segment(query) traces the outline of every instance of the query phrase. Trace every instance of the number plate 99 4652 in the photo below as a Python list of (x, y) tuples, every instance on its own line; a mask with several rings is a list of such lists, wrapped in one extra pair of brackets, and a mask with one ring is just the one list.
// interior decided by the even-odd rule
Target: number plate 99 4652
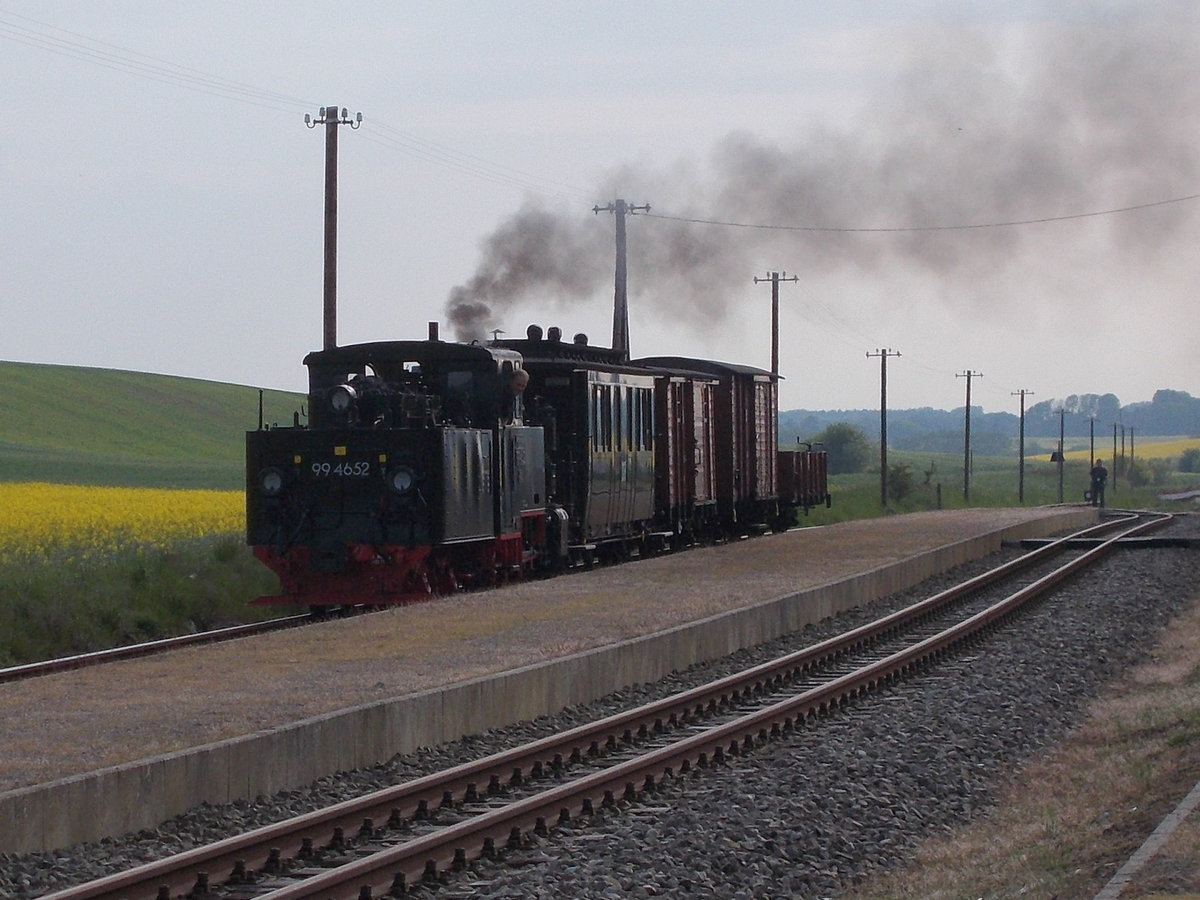
[(334, 478), (357, 478), (366, 477), (371, 474), (371, 463), (367, 461), (338, 460), (333, 462), (325, 461), (315, 461), (311, 463), (311, 471), (314, 477), (321, 478), (327, 477)]

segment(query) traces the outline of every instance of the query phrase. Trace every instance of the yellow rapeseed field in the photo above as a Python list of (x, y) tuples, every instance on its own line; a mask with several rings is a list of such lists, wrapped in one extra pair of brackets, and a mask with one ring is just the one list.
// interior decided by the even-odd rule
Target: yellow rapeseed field
[(244, 494), (240, 491), (182, 490), (80, 486), (42, 483), (0, 483), (0, 563), (63, 552), (82, 560), (98, 558), (125, 547), (149, 543), (160, 544), (182, 539), (240, 532), (244, 527)]
[[(1196, 448), (1200, 450), (1200, 437), (1191, 437), (1172, 440), (1148, 440), (1135, 442), (1132, 448), (1134, 457), (1138, 459), (1149, 459), (1174, 458), (1180, 456), (1184, 450)], [(1112, 443), (1111, 434), (1103, 441), (1097, 439), (1096, 444), (1097, 456), (1110, 462), (1112, 455)], [(1075, 450), (1064, 453), (1065, 458), (1069, 460), (1081, 459), (1086, 461), (1089, 456), (1088, 450)], [(1127, 443), (1125, 451), (1131, 450)]]

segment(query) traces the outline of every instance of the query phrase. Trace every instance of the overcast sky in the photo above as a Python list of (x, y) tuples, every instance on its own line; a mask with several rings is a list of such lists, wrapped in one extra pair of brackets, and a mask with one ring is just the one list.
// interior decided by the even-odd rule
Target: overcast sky
[(470, 303), (472, 327), (521, 335), (531, 321), (611, 342), (614, 216), (591, 210), (620, 198), (652, 209), (628, 220), (632, 355), (688, 355), (770, 367), (770, 284), (753, 282), (776, 270), (799, 279), (780, 284), (783, 408), (878, 408), (881, 349), (901, 352), (888, 360), (888, 407), (961, 407), (970, 370), (973, 406), (1016, 412), (1015, 390), (1033, 391), (1030, 403), (1081, 392), (1116, 393), (1124, 403), (1147, 400), (1161, 387), (1199, 393), (1200, 4), (1157, 0), (1106, 2), (937, 0), (540, 2), (36, 0), (0, 0), (0, 72), (7, 102), (0, 196), (0, 359), (146, 371), (303, 391), (303, 354), (322, 345), (324, 128), (306, 129), (303, 117), (330, 103), (364, 115), (361, 129), (339, 128), (339, 342), (423, 338), (432, 319), (452, 337), (448, 303)]

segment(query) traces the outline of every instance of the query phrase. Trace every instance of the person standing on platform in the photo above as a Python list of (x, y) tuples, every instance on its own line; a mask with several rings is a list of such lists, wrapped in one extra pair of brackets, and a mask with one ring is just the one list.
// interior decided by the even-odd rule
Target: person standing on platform
[(1090, 471), (1090, 496), (1091, 504), (1096, 507), (1101, 507), (1105, 505), (1104, 501), (1105, 489), (1108, 472), (1100, 459), (1096, 459), (1094, 464)]

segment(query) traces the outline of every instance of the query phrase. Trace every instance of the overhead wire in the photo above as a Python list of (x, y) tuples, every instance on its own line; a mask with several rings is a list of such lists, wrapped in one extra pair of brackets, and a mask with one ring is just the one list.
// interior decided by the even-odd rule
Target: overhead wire
[(516, 187), (546, 196), (572, 200), (590, 198), (590, 193), (580, 187), (547, 180), (526, 172), (491, 162), (476, 156), (453, 149), (386, 124), (364, 119), (364, 125), (374, 133), (375, 142), (419, 159), (439, 164), (494, 183)]
[[(279, 111), (289, 111), (320, 106), (311, 101), (220, 76), (94, 38), (0, 8), (0, 37), (50, 52), (150, 80)], [(578, 186), (555, 182), (460, 152), (369, 118), (376, 143), (424, 161), (454, 169), (480, 179), (550, 197), (572, 200), (591, 197), (589, 192)], [(642, 213), (650, 218), (685, 223), (763, 230), (830, 233), (910, 233), (1015, 227), (1118, 214), (1200, 199), (1199, 193), (1115, 208), (1055, 216), (977, 223), (885, 226), (881, 227), (808, 225), (744, 222), (711, 218), (674, 216), (652, 211)], [(38, 31), (30, 25), (53, 32)]]
[[(0, 10), (0, 37), (60, 55), (128, 74), (171, 85), (283, 111), (310, 104), (305, 100), (219, 76), (103, 41), (5, 10)], [(18, 19), (51, 31), (46, 33), (11, 20)]]
[(654, 212), (644, 213), (649, 217), (685, 223), (764, 230), (833, 233), (894, 233), (948, 231), (1012, 227), (1112, 215), (1200, 199), (1200, 194), (1192, 194), (1115, 208), (1056, 216), (981, 223), (965, 223), (934, 225), (913, 225), (882, 227), (795, 225), (742, 222), (694, 217), (672, 216)]
[[(0, 10), (0, 37), (45, 51), (137, 77), (261, 107), (287, 112), (317, 108), (319, 103), (229, 79), (120, 46), (8, 11)], [(477, 178), (550, 198), (591, 199), (590, 193), (579, 187), (554, 182), (455, 150), (390, 126), (369, 116), (364, 122), (374, 143), (424, 161), (459, 171)]]

